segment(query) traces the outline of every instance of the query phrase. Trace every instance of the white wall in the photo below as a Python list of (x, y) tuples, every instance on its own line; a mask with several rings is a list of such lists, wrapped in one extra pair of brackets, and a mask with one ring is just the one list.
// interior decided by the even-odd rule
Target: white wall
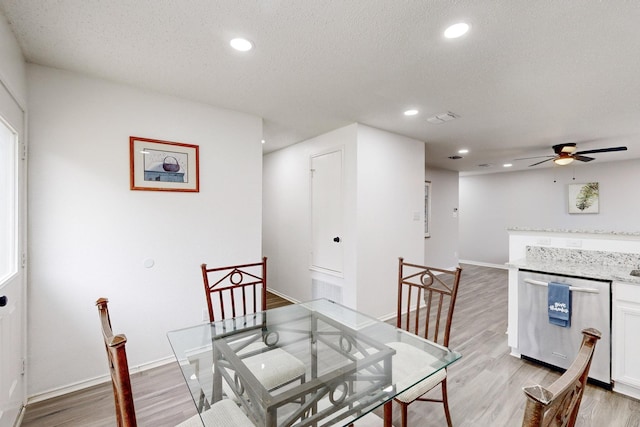
[[(262, 123), (260, 118), (44, 67), (28, 65), (30, 118), (29, 189), (30, 262), (28, 336), (29, 396), (97, 378), (108, 373), (95, 302), (98, 297), (109, 297), (114, 331), (127, 335), (129, 364), (134, 367), (172, 356), (165, 332), (201, 322), (206, 305), (199, 265), (203, 262), (222, 265), (256, 259), (261, 257), (261, 229)], [(178, 193), (129, 190), (129, 135), (194, 144), (200, 147), (200, 193)], [(154, 259), (155, 267), (147, 269), (143, 266), (144, 259)]]
[[(375, 316), (387, 315), (395, 310), (397, 274), (397, 257), (404, 256), (409, 260), (420, 260), (424, 257), (422, 216), (424, 171), (424, 143), (358, 124), (353, 124), (281, 150), (265, 155), (263, 188), (264, 208), (264, 254), (269, 257), (269, 287), (295, 300), (303, 301), (311, 298), (311, 277), (342, 286), (344, 304)], [(344, 148), (344, 174), (345, 190), (343, 243), (345, 252), (344, 278), (338, 278), (309, 271), (309, 254), (311, 248), (309, 174), (310, 156), (340, 147)], [(414, 220), (415, 211), (420, 218)]]
[(0, 81), (16, 99), (22, 107), (26, 106), (27, 91), (26, 76), (26, 66), (19, 46), (14, 36), (4, 15), (0, 12)]
[(454, 208), (459, 208), (459, 179), (458, 172), (441, 169), (427, 168), (425, 178), (432, 183), (431, 190), (431, 222), (430, 237), (424, 239), (425, 253), (425, 265), (451, 269), (458, 266), (459, 230), (458, 216), (454, 216)]
[[(640, 203), (635, 186), (640, 180), (640, 159), (626, 161), (585, 164), (574, 166), (482, 175), (464, 176), (460, 178), (460, 259), (496, 264), (502, 264), (508, 261), (508, 240), (507, 227), (525, 227), (582, 230), (594, 230), (640, 232), (640, 224), (637, 218), (640, 211)], [(568, 214), (567, 183), (600, 182), (600, 214)]]
[(362, 125), (358, 125), (357, 190), (357, 309), (372, 316), (385, 317), (395, 314), (397, 303), (398, 257), (402, 256), (409, 262), (421, 262), (424, 258), (424, 142)]

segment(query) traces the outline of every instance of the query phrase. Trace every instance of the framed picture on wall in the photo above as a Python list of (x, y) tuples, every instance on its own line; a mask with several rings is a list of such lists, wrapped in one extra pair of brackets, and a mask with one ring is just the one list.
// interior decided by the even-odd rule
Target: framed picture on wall
[(431, 181), (425, 181), (425, 210), (424, 215), (425, 234), (425, 238), (430, 237), (430, 231), (431, 209)]
[(137, 137), (131, 136), (130, 141), (130, 190), (190, 192), (199, 192), (199, 147), (195, 145)]
[(568, 210), (570, 214), (599, 213), (599, 183), (595, 182), (590, 183), (576, 184), (568, 184)]

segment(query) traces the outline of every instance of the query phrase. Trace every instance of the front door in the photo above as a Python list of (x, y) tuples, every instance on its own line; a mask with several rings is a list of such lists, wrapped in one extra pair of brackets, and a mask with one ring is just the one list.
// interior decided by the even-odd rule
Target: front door
[(24, 263), (26, 227), (26, 182), (23, 135), (23, 111), (0, 82), (0, 427), (12, 427), (16, 420), (25, 402), (25, 380), (24, 375), (25, 339), (25, 280)]

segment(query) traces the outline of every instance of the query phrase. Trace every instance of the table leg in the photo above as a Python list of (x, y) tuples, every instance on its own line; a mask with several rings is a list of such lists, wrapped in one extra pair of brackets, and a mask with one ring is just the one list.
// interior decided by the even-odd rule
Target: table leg
[(384, 423), (384, 427), (393, 427), (392, 424), (392, 404), (393, 400), (390, 400), (384, 404), (384, 417), (383, 419)]

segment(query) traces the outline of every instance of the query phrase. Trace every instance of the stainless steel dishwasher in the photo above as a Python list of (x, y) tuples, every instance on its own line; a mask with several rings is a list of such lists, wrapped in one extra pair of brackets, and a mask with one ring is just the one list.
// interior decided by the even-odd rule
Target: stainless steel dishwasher
[[(582, 340), (581, 330), (590, 327), (598, 329), (602, 334), (602, 338), (598, 341), (588, 376), (595, 384), (611, 389), (611, 282), (607, 281), (552, 274), (521, 269), (519, 273), (518, 288), (518, 350), (523, 358), (540, 362), (549, 366), (567, 369), (576, 356)], [(547, 286), (549, 282), (565, 283), (570, 286), (572, 299), (571, 320), (569, 327), (561, 327), (549, 323), (548, 314)]]

